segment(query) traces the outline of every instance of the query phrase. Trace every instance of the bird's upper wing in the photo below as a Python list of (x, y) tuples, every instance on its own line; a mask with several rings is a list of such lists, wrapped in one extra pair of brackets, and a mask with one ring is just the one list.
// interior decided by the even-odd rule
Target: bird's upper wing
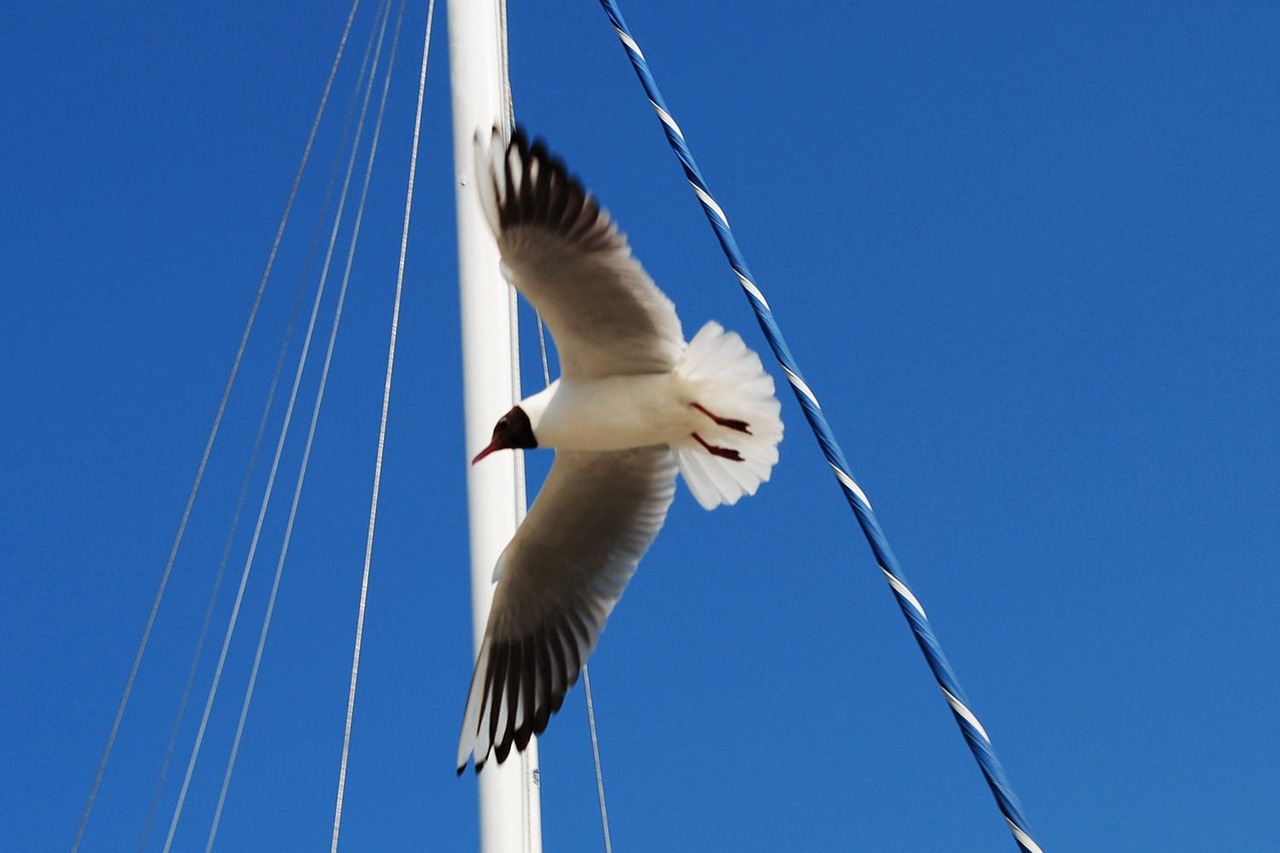
[(611, 611), (663, 523), (675, 491), (676, 465), (665, 445), (612, 452), (559, 451), (540, 494), (498, 562), (499, 579), (468, 698), (459, 747), (458, 769), (461, 773), (472, 751), (478, 771), (493, 750), (501, 764), (513, 745), (522, 750), (533, 735), (541, 732), (576, 680)]
[(541, 313), (555, 340), (565, 378), (595, 378), (611, 375), (667, 372), (673, 367), (684, 348), (684, 339), (674, 305), (657, 287), (632, 254), (626, 240), (605, 211), (540, 140), (530, 143), (518, 129), (505, 147), (495, 129), (487, 144), (477, 136), (476, 159), (481, 204), (494, 232), (508, 279)]

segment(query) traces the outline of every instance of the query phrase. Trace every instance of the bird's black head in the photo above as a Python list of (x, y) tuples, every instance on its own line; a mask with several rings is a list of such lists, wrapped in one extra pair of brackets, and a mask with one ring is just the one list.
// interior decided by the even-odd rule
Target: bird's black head
[(490, 444), (473, 459), (472, 464), (474, 464), (497, 450), (506, 449), (529, 449), (538, 447), (528, 415), (520, 406), (515, 406), (499, 419), (494, 428)]

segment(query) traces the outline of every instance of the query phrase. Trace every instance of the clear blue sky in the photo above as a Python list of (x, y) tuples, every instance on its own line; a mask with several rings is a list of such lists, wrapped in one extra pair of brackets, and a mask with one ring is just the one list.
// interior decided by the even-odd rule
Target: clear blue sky
[[(1280, 417), (1280, 14), (1272, 4), (1131, 3), (1054, 11), (1013, 4), (705, 4), (652, 0), (625, 10), (762, 286), (1002, 758), (1045, 850), (1271, 851), (1280, 848), (1278, 421)], [(0, 137), (3, 141), (0, 456), (0, 685), (0, 851), (65, 850), (70, 844), (347, 11), (347, 7), (237, 1), (160, 7), (9, 3), (0, 15)], [(755, 499), (707, 514), (684, 492), (605, 632), (592, 666), (615, 847), (620, 850), (986, 851), (1015, 849), (898, 610), (791, 398), (780, 467)], [(438, 19), (345, 813), (343, 850), (474, 850), (475, 786), (452, 765), (471, 662), (446, 49)], [(326, 849), (331, 825), (424, 5), (414, 1), (326, 404), (259, 684), (218, 839), (223, 851)], [(598, 5), (586, 1), (510, 8), (512, 82), (520, 121), (549, 141), (613, 212), (691, 330), (712, 317), (764, 344)], [(136, 850), (264, 392), (298, 280), (354, 70), (344, 72), (254, 337), (82, 850)], [(272, 572), (301, 442), (292, 439), (175, 849), (203, 849)], [(580, 688), (541, 742), (547, 850), (602, 849)], [(258, 503), (251, 497), (149, 850), (163, 841)], [(374, 9), (362, 8), (349, 55), (357, 61)], [(536, 352), (526, 349), (526, 389), (537, 388)]]

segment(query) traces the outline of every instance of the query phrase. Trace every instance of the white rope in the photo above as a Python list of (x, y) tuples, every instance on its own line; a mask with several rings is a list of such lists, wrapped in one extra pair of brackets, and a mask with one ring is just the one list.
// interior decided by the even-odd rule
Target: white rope
[(433, 28), (434, 0), (429, 1), (418, 85), (418, 92), (395, 291), (373, 482), (352, 663), (331, 843), (331, 853), (337, 852), (344, 799), (349, 752), (367, 601), (373, 543), (380, 488), (392, 378), (395, 359), (407, 247), (418, 157), (430, 39)]
[[(259, 671), (284, 569), (328, 379), (359, 237), (384, 117), (391, 76), (393, 72), (405, 0), (401, 0), (400, 11), (389, 54), (382, 93), (366, 164), (361, 193), (357, 206), (343, 275), (303, 452), (273, 581), (235, 733), (206, 846), (206, 853), (212, 851), (241, 742)], [(353, 165), (375, 76), (371, 70), (361, 116), (352, 150)], [(382, 20), (374, 61), (375, 70), (389, 18), (390, 3), (386, 3), (380, 10)]]
[(195, 741), (192, 748), (182, 786), (171, 820), (169, 830), (163, 850), (167, 853), (171, 848), (216, 695), (264, 523), (296, 401), (330, 267), (334, 247), (341, 222), (355, 161), (356, 146), (354, 146), (342, 188), (323, 268), (320, 278), (283, 422), (279, 434), (271, 467), (237, 593)]
[(270, 251), (209, 433), (154, 599), (117, 708), (116, 713), (70, 848), (72, 853), (76, 853), (82, 840), (129, 698), (157, 616), (214, 443), (265, 291), (314, 141), (351, 28), (359, 0), (354, 0), (339, 43)]

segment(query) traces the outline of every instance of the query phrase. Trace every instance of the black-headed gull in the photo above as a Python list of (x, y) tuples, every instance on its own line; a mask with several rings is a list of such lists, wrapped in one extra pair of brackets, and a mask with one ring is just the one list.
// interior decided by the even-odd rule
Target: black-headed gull
[(473, 461), (505, 448), (555, 447), (556, 457), (536, 501), (497, 562), (495, 595), (467, 701), (457, 760), (459, 774), (473, 753), (477, 772), (493, 752), (500, 763), (542, 731), (577, 679), (611, 611), (663, 523), (674, 495), (677, 470), (703, 508), (735, 503), (769, 478), (783, 430), (773, 381), (739, 336), (710, 321), (686, 344), (674, 306), (646, 274), (609, 216), (541, 141), (531, 142), (518, 130), (505, 146), (496, 130), (486, 139), (476, 136), (478, 194), (498, 244), (506, 277), (541, 313), (557, 345), (563, 375), (544, 390), (521, 401), (497, 422), (490, 442)]

